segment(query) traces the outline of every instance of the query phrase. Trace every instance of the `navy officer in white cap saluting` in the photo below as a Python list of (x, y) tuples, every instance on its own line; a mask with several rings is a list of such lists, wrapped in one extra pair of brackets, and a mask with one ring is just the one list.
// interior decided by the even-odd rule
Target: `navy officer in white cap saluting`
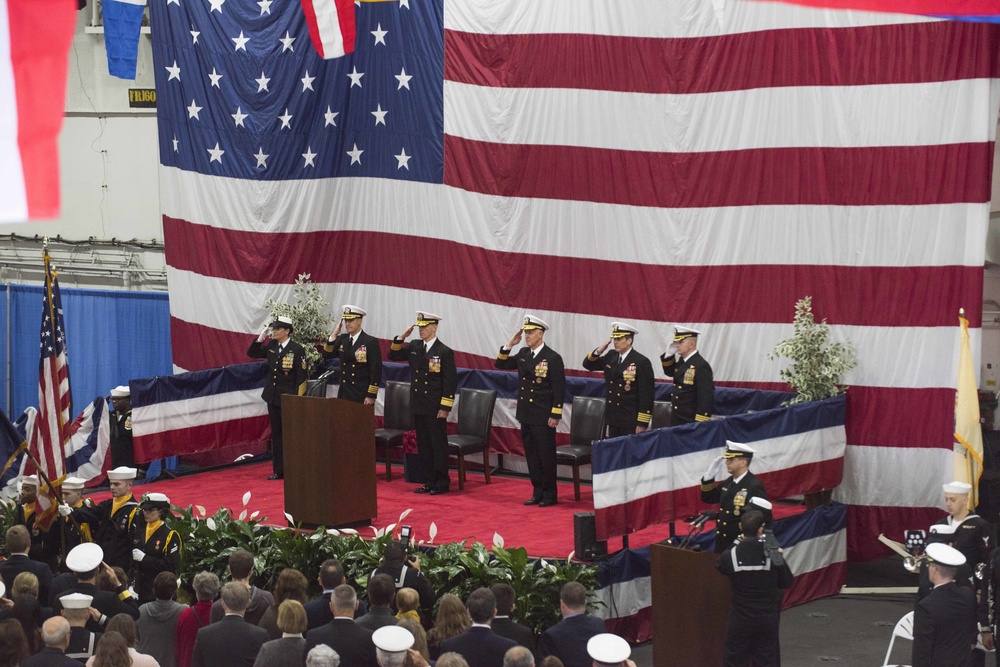
[[(742, 512), (749, 508), (750, 500), (755, 497), (766, 498), (766, 492), (763, 484), (748, 470), (756, 450), (745, 444), (727, 440), (726, 449), (723, 455), (714, 460), (701, 481), (701, 500), (706, 503), (719, 503), (720, 507), (717, 518), (715, 552), (720, 553), (731, 546), (740, 534), (739, 523)], [(729, 474), (728, 478), (719, 485), (715, 480), (724, 465)]]
[(108, 472), (109, 486), (113, 497), (93, 506), (83, 505), (75, 509), (64, 503), (59, 505), (59, 513), (63, 516), (72, 516), (79, 523), (88, 523), (93, 533), (94, 541), (102, 547), (106, 556), (106, 562), (113, 567), (117, 566), (127, 571), (131, 564), (131, 528), (139, 506), (132, 495), (132, 488), (137, 472), (136, 468), (118, 467)]
[[(526, 314), (522, 326), (505, 346), (501, 347), (494, 365), (499, 369), (517, 369), (520, 378), (516, 417), (521, 425), (522, 440), (530, 478), (533, 486), (533, 495), (524, 504), (545, 507), (557, 504), (556, 465), (556, 429), (561, 419), (565, 393), (565, 372), (562, 357), (544, 343), (544, 335), (550, 326), (535, 315)], [(523, 335), (526, 344), (515, 355), (511, 355), (512, 348), (521, 341)]]
[(977, 634), (976, 613), (976, 595), (970, 587), (957, 585), (955, 579), (959, 567), (966, 564), (965, 556), (954, 548), (940, 542), (927, 545), (928, 572), (933, 588), (927, 596), (918, 602), (914, 611), (912, 661), (913, 667), (966, 667), (971, 664)]
[[(283, 479), (283, 445), (281, 411), (281, 395), (288, 394), (303, 396), (307, 392), (308, 370), (304, 347), (290, 339), (293, 329), (293, 324), (291, 318), (279, 315), (271, 324), (265, 326), (255, 341), (251, 343), (247, 353), (248, 357), (258, 359), (266, 359), (268, 370), (261, 398), (267, 403), (272, 436), (272, 465), (273, 473), (269, 476), (269, 480)], [(264, 344), (269, 328), (272, 332), (271, 340)]]
[[(393, 340), (388, 357), (394, 361), (407, 361), (411, 372), (410, 407), (414, 420), (423, 485), (414, 492), (435, 495), (447, 493), (450, 487), (446, 422), (452, 408), (457, 387), (457, 371), (453, 351), (437, 338), (438, 325), (443, 317), (426, 311), (416, 311), (416, 324), (412, 324)], [(406, 342), (414, 327), (418, 328), (419, 341)]]
[(665, 375), (673, 379), (671, 394), (672, 411), (671, 418), (671, 426), (710, 420), (714, 409), (714, 384), (712, 368), (697, 350), (697, 341), (702, 332), (688, 327), (674, 326), (675, 333), (672, 342), (661, 357), (661, 362)]
[[(324, 347), (324, 356), (328, 358), (336, 358), (340, 360), (341, 379), (338, 392), (338, 398), (373, 406), (377, 397), (382, 374), (382, 356), (379, 340), (362, 330), (363, 320), (368, 312), (357, 306), (348, 304), (342, 307), (342, 315)], [(346, 327), (346, 332), (342, 334), (341, 329)]]
[[(591, 371), (603, 371), (607, 394), (605, 416), (608, 438), (643, 432), (650, 427), (654, 399), (654, 379), (651, 361), (633, 348), (633, 343), (637, 330), (634, 326), (621, 322), (612, 322), (612, 331), (608, 341), (588, 354), (583, 363), (583, 367)], [(605, 350), (613, 344), (614, 351), (605, 355)]]

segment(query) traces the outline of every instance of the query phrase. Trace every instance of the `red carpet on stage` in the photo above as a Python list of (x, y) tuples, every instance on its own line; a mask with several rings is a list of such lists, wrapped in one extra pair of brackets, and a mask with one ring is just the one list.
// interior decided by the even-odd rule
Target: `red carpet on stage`
[[(488, 486), (482, 475), (468, 474), (465, 491), (457, 491), (457, 473), (452, 470), (452, 492), (438, 496), (412, 493), (419, 485), (403, 481), (402, 467), (395, 467), (392, 483), (384, 481), (384, 466), (378, 465), (377, 497), (379, 510), (373, 526), (380, 528), (397, 522), (401, 512), (412, 508), (404, 523), (412, 526), (414, 541), (428, 540), (428, 531), (432, 521), (437, 527), (436, 543), (470, 540), (492, 545), (495, 532), (501, 535), (507, 548), (524, 546), (531, 556), (566, 558), (574, 549), (573, 513), (594, 510), (590, 486), (581, 486), (581, 501), (573, 501), (572, 483), (559, 483), (559, 505), (545, 508), (523, 506), (522, 502), (533, 494), (528, 479), (493, 475)], [(165, 493), (175, 506), (202, 505), (211, 515), (222, 506), (240, 512), (244, 492), (252, 492), (248, 507), (251, 513), (258, 509), (271, 525), (286, 525), (284, 514), (284, 482), (266, 480), (271, 471), (270, 463), (259, 463), (137, 485), (135, 495), (153, 491)], [(630, 547), (634, 548), (663, 540), (668, 536), (668, 526), (652, 526), (630, 536)], [(616, 551), (622, 546), (619, 538), (609, 542), (609, 551)], [(97, 500), (108, 497), (107, 491), (93, 496)], [(777, 517), (794, 511), (784, 512), (776, 505)]]

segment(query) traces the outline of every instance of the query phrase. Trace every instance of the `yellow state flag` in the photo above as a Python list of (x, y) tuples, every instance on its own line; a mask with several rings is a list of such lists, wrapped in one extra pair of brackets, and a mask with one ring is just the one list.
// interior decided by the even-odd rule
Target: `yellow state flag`
[(978, 502), (978, 484), (983, 468), (983, 449), (978, 392), (967, 321), (963, 311), (959, 318), (960, 326), (960, 350), (956, 396), (954, 446), (955, 480), (969, 483), (973, 486), (971, 507), (975, 507)]

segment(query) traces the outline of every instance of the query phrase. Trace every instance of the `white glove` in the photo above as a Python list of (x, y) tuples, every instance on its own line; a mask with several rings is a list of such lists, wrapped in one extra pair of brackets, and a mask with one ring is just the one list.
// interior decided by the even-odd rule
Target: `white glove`
[(710, 480), (714, 481), (716, 478), (722, 471), (724, 467), (724, 460), (723, 456), (719, 456), (712, 462), (702, 479), (705, 480)]
[(678, 351), (678, 347), (676, 342), (671, 342), (668, 346), (664, 355), (666, 357), (671, 357), (675, 355)]
[(62, 516), (68, 516), (72, 514), (72, 509), (69, 505), (65, 504), (60, 504), (58, 507), (58, 513)]
[(269, 325), (265, 324), (262, 329), (257, 339), (257, 342), (262, 343), (267, 336), (268, 328), (269, 330)]
[(136, 548), (132, 550), (132, 557), (134, 561), (140, 562), (144, 559), (145, 554), (141, 549)]

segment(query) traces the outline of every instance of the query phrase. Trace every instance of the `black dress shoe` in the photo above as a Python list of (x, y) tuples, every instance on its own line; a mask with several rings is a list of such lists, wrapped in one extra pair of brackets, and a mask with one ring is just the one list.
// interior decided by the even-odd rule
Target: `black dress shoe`
[(433, 489), (429, 491), (429, 495), (439, 495), (443, 494), (448, 493), (449, 489)]
[(556, 505), (559, 502), (555, 499), (544, 499), (537, 503), (539, 507), (547, 507)]
[(414, 493), (422, 494), (426, 493), (430, 493), (432, 490), (430, 486), (424, 485), (414, 490)]
[(268, 480), (279, 480), (283, 479), (283, 475), (282, 474), (272, 473), (268, 478)]
[(523, 505), (528, 506), (537, 505), (541, 503), (540, 499), (536, 498), (531, 498), (523, 502)]

